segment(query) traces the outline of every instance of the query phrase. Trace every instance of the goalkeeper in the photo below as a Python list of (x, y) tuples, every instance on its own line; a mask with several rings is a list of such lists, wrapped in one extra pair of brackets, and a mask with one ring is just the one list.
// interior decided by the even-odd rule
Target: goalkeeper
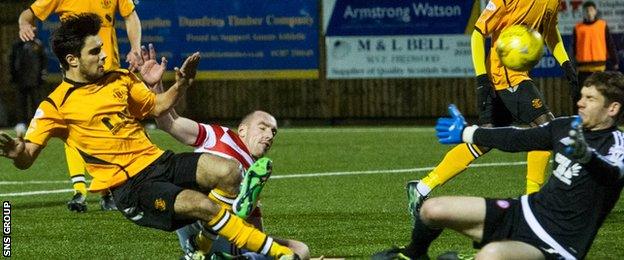
[[(543, 4), (538, 4), (531, 1), (517, 1), (492, 0), (488, 4), (477, 21), (471, 38), (472, 54), (477, 84), (477, 97), (479, 117), (479, 126), (507, 126), (517, 121), (534, 127), (550, 121), (555, 118), (544, 102), (544, 98), (528, 75), (528, 71), (515, 71), (503, 66), (496, 51), (491, 49), (486, 62), (484, 36), (492, 36), (492, 42), (496, 42), (501, 31), (510, 26), (518, 24), (524, 24), (540, 32), (544, 37), (547, 44), (557, 60), (565, 71), (571, 88), (578, 88), (577, 76), (565, 51), (560, 34), (557, 28), (557, 12), (560, 1), (554, 0), (545, 0)], [(410, 211), (415, 214), (423, 200), (433, 189), (449, 180), (467, 168), (469, 164), (490, 150), (487, 146), (463, 143), (452, 148), (438, 165), (420, 181), (412, 181), (407, 184)], [(544, 151), (530, 151), (527, 156), (527, 176), (526, 193), (529, 194), (538, 190), (544, 182), (545, 174), (550, 152)]]
[[(581, 92), (581, 98), (578, 102), (579, 116), (559, 118), (538, 127), (523, 129), (511, 127), (500, 128), (466, 127), (464, 119), (453, 105), (448, 108), (453, 118), (441, 118), (436, 128), (439, 141), (446, 144), (462, 142), (496, 148), (504, 151), (515, 152), (538, 150), (552, 150), (555, 155), (553, 170), (549, 182), (538, 192), (512, 199), (490, 199), (478, 197), (436, 197), (425, 201), (416, 218), (411, 244), (407, 248), (399, 249), (405, 258), (417, 258), (426, 256), (430, 243), (438, 237), (444, 228), (450, 228), (474, 240), (477, 246), (483, 246), (475, 258), (482, 259), (580, 259), (585, 257), (601, 225), (618, 200), (624, 183), (624, 133), (616, 127), (623, 121), (624, 87), (624, 75), (618, 72), (598, 72), (588, 78)], [(389, 254), (378, 254), (374, 258), (388, 259)]]

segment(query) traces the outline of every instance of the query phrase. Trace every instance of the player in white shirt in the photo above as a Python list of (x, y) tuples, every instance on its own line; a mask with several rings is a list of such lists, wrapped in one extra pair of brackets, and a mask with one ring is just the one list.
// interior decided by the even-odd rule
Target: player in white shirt
[[(246, 172), (257, 160), (269, 160), (263, 157), (271, 148), (277, 129), (277, 121), (272, 115), (263, 111), (255, 111), (249, 114), (242, 119), (236, 132), (226, 127), (215, 125), (202, 124), (187, 118), (181, 117), (172, 109), (169, 114), (157, 119), (159, 128), (169, 133), (180, 142), (195, 147), (195, 152), (210, 153), (238, 161)], [(230, 255), (240, 255), (241, 259), (267, 259), (263, 255), (251, 252), (242, 252), (230, 244), (227, 240), (220, 238), (197, 222), (180, 229), (177, 232), (183, 250), (188, 258), (203, 254), (226, 258)], [(304, 243), (294, 240), (275, 238), (278, 243), (288, 246), (302, 259), (309, 259), (309, 249)], [(247, 220), (258, 228), (262, 230), (262, 217), (258, 207), (254, 207)], [(230, 204), (234, 204), (234, 200), (223, 196), (216, 190), (212, 190), (208, 197)]]

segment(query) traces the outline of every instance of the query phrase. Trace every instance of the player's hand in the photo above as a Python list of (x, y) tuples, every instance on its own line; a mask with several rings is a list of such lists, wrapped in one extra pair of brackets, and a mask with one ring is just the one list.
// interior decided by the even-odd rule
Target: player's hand
[(437, 133), (436, 135), (440, 143), (445, 144), (456, 144), (462, 142), (462, 136), (463, 130), (466, 126), (466, 122), (464, 118), (455, 105), (451, 104), (448, 108), (449, 113), (451, 117), (447, 118), (443, 117), (438, 119), (437, 123), (435, 128)]
[(31, 41), (35, 39), (35, 32), (38, 29), (30, 24), (20, 24), (19, 27), (19, 35), (20, 39), (24, 42)]
[(569, 132), (569, 136), (572, 141), (564, 147), (564, 152), (569, 155), (573, 158), (582, 163), (587, 163), (591, 158), (592, 154), (592, 150), (588, 146), (586, 142), (583, 134), (582, 125), (582, 120), (579, 116), (575, 116), (574, 120), (571, 123), (571, 128)]
[(480, 114), (487, 110), (487, 107), (492, 104), (492, 100), (496, 97), (495, 89), (487, 74), (483, 74), (476, 77), (477, 87), (476, 91), (477, 93), (477, 98), (478, 110), (479, 114)]
[(199, 52), (196, 52), (186, 58), (186, 59), (180, 68), (176, 67), (174, 68), (175, 72), (175, 78), (178, 85), (190, 86), (193, 82), (196, 75), (198, 65), (201, 57)]
[(163, 75), (166, 70), (167, 61), (165, 57), (161, 57), (161, 63), (159, 64), (156, 59), (156, 52), (153, 44), (149, 44), (147, 50), (144, 45), (141, 48), (141, 58), (138, 62), (138, 68), (142, 77), (144, 82), (149, 86), (153, 86), (161, 81)]
[(2, 156), (13, 159), (17, 158), (19, 154), (23, 152), (25, 148), (25, 143), (23, 139), (23, 133), (18, 133), (18, 138), (13, 138), (5, 133), (0, 131), (0, 156)]
[(128, 70), (132, 72), (138, 72), (139, 70), (140, 64), (144, 64), (140, 55), (141, 51), (141, 49), (136, 49), (138, 50), (130, 50), (130, 51), (126, 56), (126, 61), (129, 65)]
[(564, 71), (564, 73), (570, 89), (571, 99), (572, 97), (573, 102), (577, 102), (580, 98), (580, 86), (578, 80), (578, 76), (576, 71), (570, 60), (564, 62), (561, 66)]

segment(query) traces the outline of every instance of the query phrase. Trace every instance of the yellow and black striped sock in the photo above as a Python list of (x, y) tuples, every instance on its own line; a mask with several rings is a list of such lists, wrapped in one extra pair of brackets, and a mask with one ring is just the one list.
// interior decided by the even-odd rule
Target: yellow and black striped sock
[(87, 194), (87, 189), (85, 175), (83, 174), (76, 174), (71, 176), (72, 185), (75, 192), (77, 192), (82, 193), (85, 197)]
[(526, 194), (530, 194), (539, 191), (541, 187), (545, 181), (546, 172), (551, 152), (549, 151), (531, 151), (527, 153), (527, 170), (526, 181), (527, 179), (526, 188)]
[(212, 200), (220, 205), (227, 210), (232, 211), (232, 206), (237, 195), (233, 195), (219, 189), (214, 189), (209, 193), (208, 197)]
[(222, 208), (221, 208), (219, 212), (208, 224), (212, 229), (220, 235), (226, 238), (233, 244), (239, 248), (243, 248), (276, 258), (277, 259), (284, 255), (291, 255), (293, 254), (292, 250), (273, 241), (273, 239), (244, 221), (244, 220), (237, 216)]
[(463, 143), (456, 146), (446, 153), (446, 154), (442, 161), (429, 173), (420, 181), (431, 190), (442, 184), (443, 184), (461, 172), (465, 170), (470, 163), (483, 154), (475, 145)]
[(70, 177), (72, 182), (73, 188), (76, 192), (79, 192), (86, 196), (87, 194), (87, 189), (85, 175), (85, 165), (83, 160), (79, 153), (76, 149), (65, 144), (64, 146), (65, 150), (66, 160)]

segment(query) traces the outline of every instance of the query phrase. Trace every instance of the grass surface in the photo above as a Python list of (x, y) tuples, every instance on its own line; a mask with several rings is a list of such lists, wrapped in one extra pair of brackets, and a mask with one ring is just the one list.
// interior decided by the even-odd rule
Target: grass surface
[[(436, 165), (450, 147), (437, 144), (432, 128), (314, 128), (310, 129), (281, 129), (269, 156), (274, 159), (274, 177), (263, 190), (262, 202), (267, 232), (273, 236), (294, 238), (309, 244), (313, 256), (365, 258), (394, 244), (401, 245), (408, 242), (411, 224), (406, 205), (404, 186), (407, 181), (425, 176), (428, 168)], [(117, 212), (103, 212), (99, 210), (99, 195), (93, 194), (88, 197), (89, 209), (87, 213), (79, 214), (67, 211), (66, 204), (72, 194), (58, 190), (70, 189), (61, 141), (52, 140), (33, 166), (27, 171), (16, 170), (8, 160), (0, 160), (0, 200), (12, 203), (12, 256), (18, 259), (178, 259), (180, 251), (175, 234), (137, 226), (124, 218)], [(441, 195), (467, 195), (497, 197), (515, 197), (524, 191), (525, 165), (503, 165), (471, 168), (434, 192), (434, 196)], [(618, 203), (600, 231), (588, 257), (592, 259), (618, 259), (624, 257), (624, 217), (622, 203)], [(448, 250), (473, 252), (471, 241), (449, 230), (432, 245), (430, 253), (434, 256)], [(494, 151), (474, 164), (522, 162), (527, 154), (510, 154)], [(179, 151), (191, 151), (162, 132), (151, 131), (151, 138), (159, 147)], [(48, 191), (41, 195), (8, 195), (29, 191)], [(388, 172), (394, 169), (413, 169), (408, 172)], [(328, 175), (322, 173), (336, 173), (340, 175)]]

